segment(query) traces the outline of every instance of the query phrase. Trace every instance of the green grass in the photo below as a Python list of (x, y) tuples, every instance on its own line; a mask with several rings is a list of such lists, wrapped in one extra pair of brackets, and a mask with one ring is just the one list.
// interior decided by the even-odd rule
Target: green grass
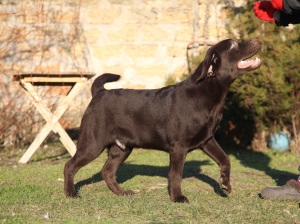
[(169, 159), (168, 154), (157, 151), (136, 149), (128, 159), (120, 168), (117, 174), (117, 180), (124, 189), (132, 189), (137, 195), (125, 197), (118, 197), (109, 190), (99, 173), (106, 159), (106, 153), (104, 153), (96, 160), (80, 170), (75, 178), (76, 187), (82, 197), (74, 199), (65, 197), (63, 191), (63, 168), (69, 156), (60, 144), (54, 143), (45, 148), (39, 149), (27, 165), (17, 164), (18, 160), (24, 152), (20, 150), (0, 152), (0, 223), (96, 223), (300, 223), (300, 214), (299, 201), (262, 200), (258, 195), (264, 187), (282, 185), (288, 180), (297, 177), (299, 156), (291, 153), (277, 153), (272, 151), (256, 152), (246, 150), (236, 151), (228, 151), (232, 164), (232, 170), (231, 181), (233, 189), (231, 195), (227, 196), (221, 191), (218, 183), (219, 177), (219, 168), (211, 159), (199, 150), (188, 154), (185, 165), (182, 186), (183, 193), (190, 200), (190, 204), (175, 204), (170, 201), (167, 188), (168, 163)]

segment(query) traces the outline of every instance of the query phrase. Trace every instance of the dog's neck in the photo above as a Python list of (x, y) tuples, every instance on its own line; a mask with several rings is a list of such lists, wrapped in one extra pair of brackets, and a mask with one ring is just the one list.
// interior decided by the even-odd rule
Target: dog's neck
[(188, 97), (195, 97), (199, 98), (199, 99), (204, 97), (207, 101), (209, 105), (210, 103), (212, 106), (216, 104), (222, 104), (222, 106), (225, 102), (226, 96), (232, 83), (234, 80), (229, 79), (227, 75), (227, 79), (221, 77), (221, 75), (217, 74), (214, 76), (207, 79), (202, 80), (201, 82), (197, 83), (198, 74), (196, 72), (187, 79), (181, 83), (182, 87), (181, 91), (185, 89), (188, 93)]
[(222, 91), (220, 92), (225, 92), (227, 93), (231, 85), (234, 81), (234, 79), (230, 78), (231, 77), (227, 75), (223, 75), (218, 73), (213, 76), (205, 78), (205, 79), (199, 81), (198, 79), (200, 74), (199, 73), (197, 70), (186, 80), (188, 84), (187, 86), (192, 86), (199, 89), (204, 89), (202, 88), (209, 90), (214, 89), (212, 88)]

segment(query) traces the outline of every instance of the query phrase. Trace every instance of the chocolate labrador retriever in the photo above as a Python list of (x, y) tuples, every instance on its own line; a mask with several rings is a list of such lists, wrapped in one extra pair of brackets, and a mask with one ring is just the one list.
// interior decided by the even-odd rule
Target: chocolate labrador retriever
[(261, 64), (260, 59), (244, 61), (257, 53), (260, 48), (260, 42), (257, 37), (249, 41), (238, 43), (230, 39), (224, 40), (215, 45), (208, 50), (204, 59), (193, 74), (187, 79), (179, 84), (158, 89), (150, 90), (139, 90), (121, 89), (107, 90), (102, 86), (108, 82), (116, 81), (121, 77), (113, 74), (103, 74), (94, 81), (92, 88), (92, 99), (82, 118), (76, 154), (66, 163), (64, 171), (64, 187), (66, 195), (73, 197), (77, 195), (74, 185), (74, 177), (78, 170), (98, 157), (108, 147), (108, 158), (100, 173), (111, 191), (118, 195), (130, 195), (135, 193), (130, 190), (123, 190), (116, 181), (115, 177), (117, 169), (127, 158), (134, 148), (156, 149), (170, 153), (170, 160), (168, 180), (169, 193), (172, 201), (177, 202), (188, 202), (187, 198), (181, 193), (181, 183), (184, 164), (187, 153), (200, 148), (220, 166), (220, 183), (223, 190), (227, 193), (231, 193), (230, 176), (231, 167), (229, 158), (215, 140), (214, 135), (219, 126), (222, 115), (222, 109), (228, 90), (233, 81), (248, 71), (258, 68)]

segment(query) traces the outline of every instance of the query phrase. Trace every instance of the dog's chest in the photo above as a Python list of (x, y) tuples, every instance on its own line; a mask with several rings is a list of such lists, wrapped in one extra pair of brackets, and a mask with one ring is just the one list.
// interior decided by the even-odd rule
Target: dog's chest
[(200, 116), (198, 121), (196, 120), (190, 123), (190, 129), (188, 130), (192, 131), (188, 134), (187, 135), (188, 139), (187, 137), (188, 144), (191, 149), (201, 148), (205, 145), (208, 140), (212, 138), (219, 127), (219, 124), (221, 120), (223, 115), (222, 112), (222, 106), (217, 106), (213, 108), (208, 115), (206, 114), (201, 117)]

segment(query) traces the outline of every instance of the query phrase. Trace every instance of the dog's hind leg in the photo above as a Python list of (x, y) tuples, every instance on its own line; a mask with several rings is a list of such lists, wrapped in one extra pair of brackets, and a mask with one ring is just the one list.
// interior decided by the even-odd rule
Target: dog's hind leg
[(208, 141), (204, 148), (201, 150), (204, 152), (210, 157), (219, 165), (220, 169), (220, 182), (222, 190), (229, 194), (231, 192), (230, 177), (230, 171), (231, 169), (230, 160), (226, 153), (225, 153), (213, 137), (212, 139)]
[[(81, 168), (89, 163), (95, 159), (102, 153), (105, 148), (106, 147), (99, 147), (95, 144), (84, 145), (87, 143), (83, 141), (80, 142), (78, 142), (77, 149), (77, 150), (74, 156), (65, 164), (64, 173), (64, 187), (65, 193), (67, 196), (76, 197), (77, 195), (74, 184), (74, 177), (80, 168)], [(81, 144), (79, 143), (84, 142)]]
[(120, 196), (123, 195), (130, 195), (134, 194), (134, 192), (130, 190), (124, 190), (120, 187), (115, 178), (116, 172), (119, 167), (128, 157), (131, 154), (132, 150), (127, 147), (121, 150), (117, 145), (113, 145), (109, 148), (108, 153), (108, 159), (103, 167), (101, 171), (101, 174), (107, 185), (110, 189), (111, 191)]
[(186, 156), (186, 152), (179, 153), (177, 153), (181, 151), (178, 151), (174, 152), (170, 152), (170, 164), (169, 169), (168, 184), (170, 197), (173, 202), (184, 203), (185, 203), (189, 202), (187, 198), (182, 194), (181, 189), (181, 183), (183, 171), (184, 164)]

